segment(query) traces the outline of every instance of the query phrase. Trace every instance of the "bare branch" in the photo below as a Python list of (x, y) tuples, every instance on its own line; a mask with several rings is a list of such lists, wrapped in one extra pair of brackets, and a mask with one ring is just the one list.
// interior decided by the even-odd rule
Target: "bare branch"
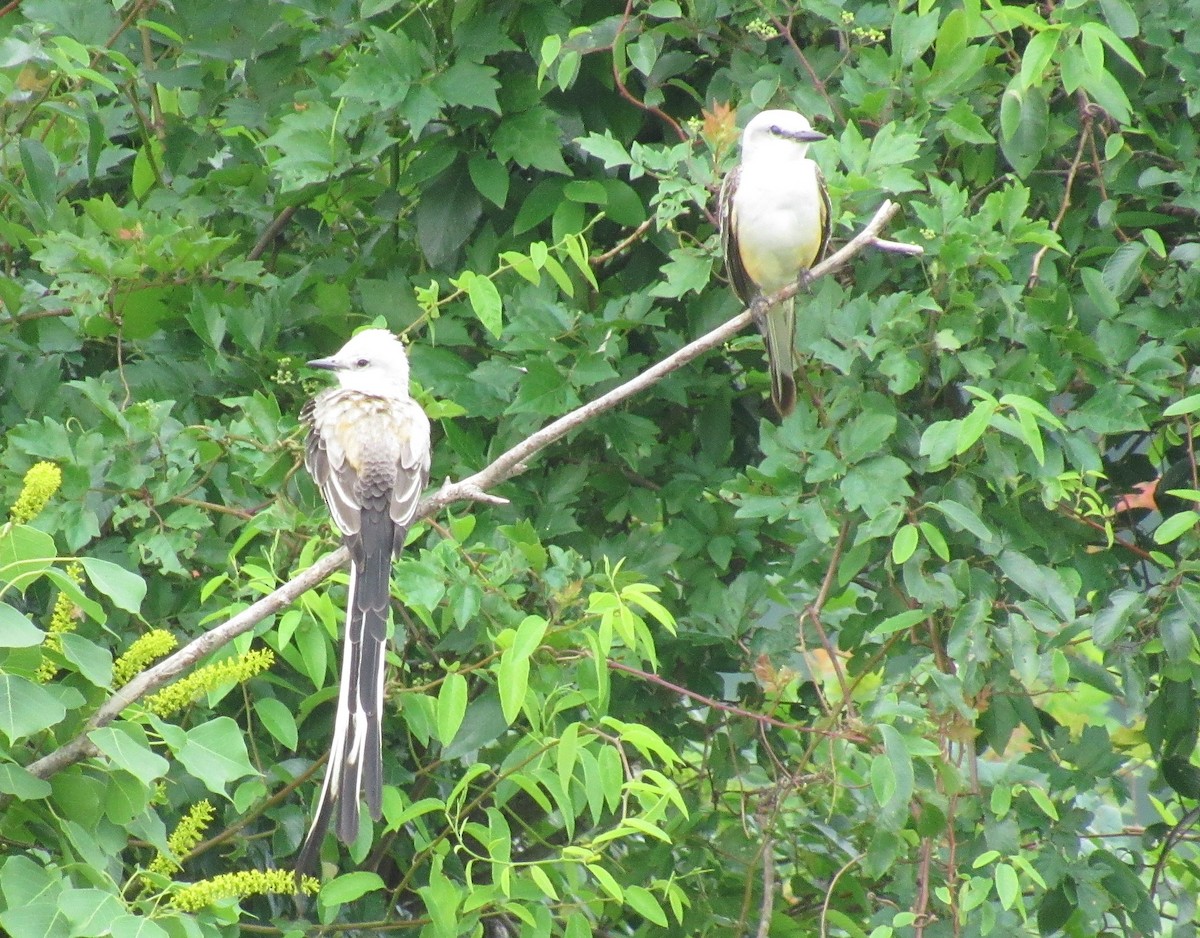
[[(348, 555), (344, 546), (323, 557), (306, 570), (227, 621), (210, 630), (122, 687), (98, 709), (80, 735), (27, 767), (31, 773), (43, 779), (98, 752), (87, 734), (113, 721), (126, 707), (194, 665), (197, 661), (247, 631), (268, 616), (282, 610), (307, 591), (315, 587), (346, 562)], [(421, 500), (415, 518), (427, 518), (453, 502), (464, 500), (491, 502), (504, 501), (486, 491), (525, 470), (529, 459), (579, 426), (641, 392), (713, 348), (719, 347), (751, 323), (751, 313), (745, 311), (600, 397), (555, 420), (497, 458), (483, 470), (459, 482), (446, 484)], [(900, 208), (895, 202), (885, 201), (865, 228), (847, 244), (810, 271), (810, 281), (836, 271), (864, 249), (874, 244), (880, 231)], [(797, 282), (765, 298), (770, 306), (794, 296), (802, 286)]]

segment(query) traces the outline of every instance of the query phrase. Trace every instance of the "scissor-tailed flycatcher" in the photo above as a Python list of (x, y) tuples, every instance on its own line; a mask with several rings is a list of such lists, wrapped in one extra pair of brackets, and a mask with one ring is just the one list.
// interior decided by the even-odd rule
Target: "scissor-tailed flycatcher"
[(348, 845), (359, 833), (359, 803), (364, 797), (373, 819), (380, 818), (382, 786), (381, 723), (384, 690), (386, 634), (393, 558), (401, 551), (430, 469), (430, 423), (409, 392), (409, 367), (403, 344), (387, 330), (369, 329), (354, 336), (334, 356), (309, 362), (310, 366), (336, 372), (340, 385), (323, 392), (305, 404), (300, 417), (309, 429), (304, 463), (317, 484), (350, 553), (350, 576), (340, 686), (330, 754), (315, 816), (297, 860), (297, 871), (311, 870), (336, 805), (339, 809), (335, 827), (338, 837)]
[(793, 298), (764, 311), (761, 298), (803, 278), (824, 254), (830, 235), (830, 202), (820, 166), (806, 157), (807, 144), (824, 139), (826, 135), (813, 131), (805, 116), (790, 110), (767, 110), (754, 117), (745, 128), (742, 138), (741, 161), (724, 179), (719, 199), (719, 216), (725, 260), (731, 285), (740, 299), (749, 306), (766, 342), (773, 403), (781, 416), (794, 410), (796, 395), (794, 372), (795, 311)]

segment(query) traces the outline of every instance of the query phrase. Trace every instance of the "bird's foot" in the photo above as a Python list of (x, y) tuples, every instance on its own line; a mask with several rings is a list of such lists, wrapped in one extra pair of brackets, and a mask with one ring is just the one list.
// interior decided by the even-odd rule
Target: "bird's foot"
[(813, 279), (809, 269), (804, 269), (799, 274), (797, 278), (798, 288), (811, 296)]

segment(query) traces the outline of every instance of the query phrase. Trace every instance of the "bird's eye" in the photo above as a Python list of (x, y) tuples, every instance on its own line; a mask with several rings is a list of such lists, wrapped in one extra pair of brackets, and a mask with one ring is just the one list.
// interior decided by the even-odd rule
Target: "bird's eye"
[(783, 135), (783, 129), (777, 125), (772, 125), (770, 128), (770, 132), (775, 135)]
[(361, 368), (365, 367), (369, 364), (368, 360), (364, 358), (360, 358), (355, 363), (356, 367)]

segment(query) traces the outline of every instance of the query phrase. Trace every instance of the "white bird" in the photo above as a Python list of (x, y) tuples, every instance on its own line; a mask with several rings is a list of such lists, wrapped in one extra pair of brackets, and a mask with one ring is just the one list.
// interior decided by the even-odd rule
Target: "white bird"
[(827, 188), (818, 164), (805, 156), (809, 143), (825, 139), (800, 112), (768, 109), (752, 119), (743, 131), (740, 164), (725, 177), (719, 197), (719, 216), (725, 261), (731, 285), (741, 301), (749, 306), (766, 342), (773, 404), (782, 417), (793, 411), (796, 399), (794, 372), (795, 310), (793, 298), (764, 311), (762, 298), (807, 276), (809, 269), (822, 258), (830, 238), (830, 206)]
[(402, 548), (430, 470), (430, 423), (409, 392), (409, 367), (403, 344), (388, 330), (370, 329), (355, 335), (333, 356), (308, 362), (309, 366), (335, 372), (340, 384), (307, 401), (300, 418), (309, 428), (304, 462), (317, 484), (350, 553), (350, 576), (340, 686), (329, 758), (315, 816), (297, 859), (297, 874), (311, 870), (335, 808), (339, 807), (335, 829), (343, 843), (352, 843), (359, 830), (359, 801), (365, 799), (373, 820), (381, 815), (382, 773), (381, 749), (386, 639), (392, 563)]

